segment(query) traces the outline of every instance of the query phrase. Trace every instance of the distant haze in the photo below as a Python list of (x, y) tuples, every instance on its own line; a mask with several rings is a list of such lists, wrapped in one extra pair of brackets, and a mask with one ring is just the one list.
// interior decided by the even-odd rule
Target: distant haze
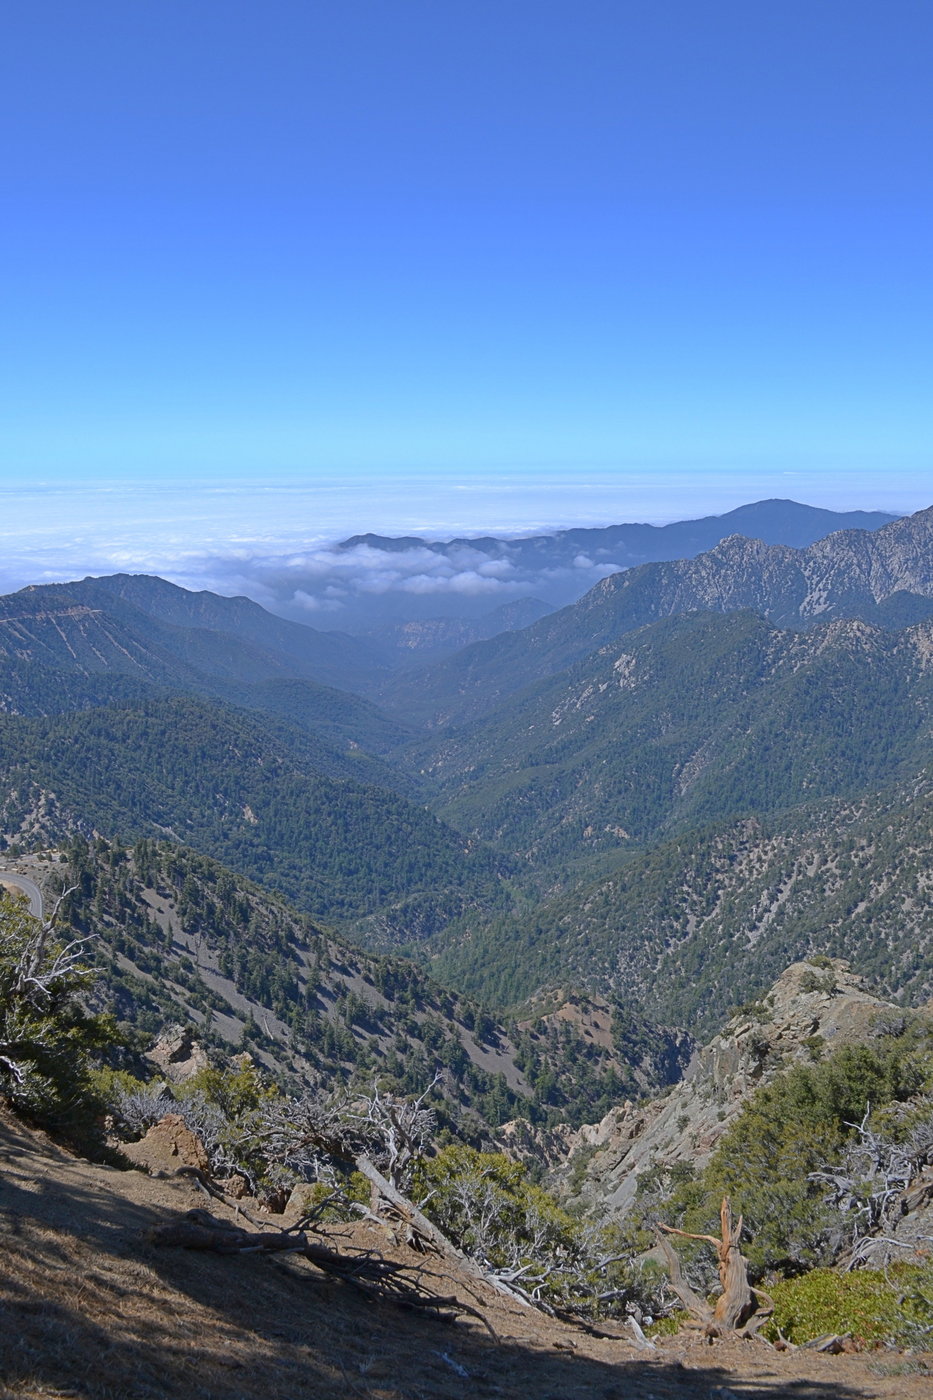
[(899, 515), (930, 504), (924, 484), (911, 477), (879, 479), (876, 473), (815, 473), (803, 481), (799, 473), (736, 471), (577, 473), (571, 478), (540, 471), (454, 479), (428, 475), (317, 482), (313, 485), (88, 486), (7, 487), (0, 494), (1, 588), (4, 593), (26, 585), (117, 572), (158, 574), (186, 587), (246, 596), (327, 629), (350, 624), (347, 597), (402, 597), (407, 616), (479, 611), (537, 593), (554, 604), (576, 595), (617, 565), (614, 559), (572, 561), (575, 579), (536, 578), (533, 571), (513, 572), (468, 546), (443, 558), (415, 547), (390, 557), (365, 545), (337, 552), (333, 546), (352, 535), (418, 536), (428, 540), (484, 535), (515, 538), (577, 527), (601, 527), (636, 521), (658, 524), (721, 514), (754, 500), (788, 498), (835, 510), (884, 510)]

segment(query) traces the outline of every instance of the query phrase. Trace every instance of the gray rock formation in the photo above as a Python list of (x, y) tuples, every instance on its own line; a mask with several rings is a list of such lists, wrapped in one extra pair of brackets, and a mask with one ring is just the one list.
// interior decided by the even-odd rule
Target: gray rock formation
[(876, 608), (898, 595), (930, 599), (933, 595), (933, 507), (888, 524), (877, 531), (845, 530), (829, 535), (802, 550), (732, 535), (698, 558), (650, 566), (606, 579), (587, 596), (615, 598), (617, 607), (629, 593), (633, 610), (639, 616), (634, 625), (694, 609), (725, 611), (752, 609), (783, 625), (808, 625), (835, 617), (863, 617), (874, 621)]
[(719, 1034), (694, 1054), (682, 1079), (664, 1096), (645, 1105), (626, 1104), (610, 1111), (599, 1124), (585, 1125), (568, 1140), (569, 1157), (554, 1178), (567, 1191), (573, 1179), (573, 1192), (587, 1204), (617, 1216), (625, 1216), (635, 1198), (639, 1177), (654, 1168), (688, 1161), (700, 1171), (752, 1093), (794, 1062), (805, 1062), (822, 1048), (864, 1040), (879, 1013), (898, 1014), (900, 1009), (867, 993), (843, 960), (824, 960), (791, 964), (764, 999), (734, 1016)]
[(209, 1065), (208, 1057), (202, 1046), (194, 1039), (190, 1028), (179, 1025), (171, 1025), (163, 1032), (154, 1046), (147, 1053), (147, 1058), (153, 1062), (171, 1083), (182, 1083)]

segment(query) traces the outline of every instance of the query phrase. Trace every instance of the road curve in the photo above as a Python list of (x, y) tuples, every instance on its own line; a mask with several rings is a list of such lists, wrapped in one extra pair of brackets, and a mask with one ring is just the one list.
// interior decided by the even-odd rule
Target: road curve
[(17, 888), (27, 895), (29, 912), (37, 918), (41, 919), (43, 915), (43, 899), (41, 891), (35, 882), (29, 878), (16, 872), (0, 867), (0, 885)]

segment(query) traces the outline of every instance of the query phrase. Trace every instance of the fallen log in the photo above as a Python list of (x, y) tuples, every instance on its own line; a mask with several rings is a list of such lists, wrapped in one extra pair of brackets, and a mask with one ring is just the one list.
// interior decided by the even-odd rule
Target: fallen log
[(267, 1232), (250, 1232), (218, 1220), (205, 1210), (192, 1210), (180, 1219), (155, 1227), (149, 1231), (149, 1240), (156, 1245), (181, 1247), (225, 1254), (249, 1251), (262, 1252), (305, 1251), (309, 1246), (305, 1235), (287, 1234), (281, 1231)]
[(837, 1355), (849, 1349), (855, 1349), (852, 1345), (852, 1333), (843, 1334), (824, 1334), (801, 1345), (800, 1350), (810, 1350), (826, 1354)]
[(483, 1268), (450, 1240), (409, 1200), (381, 1174), (372, 1162), (364, 1156), (358, 1156), (355, 1160), (355, 1166), (370, 1181), (376, 1196), (380, 1197), (406, 1220), (422, 1239), (440, 1254), (456, 1261), (462, 1269), (524, 1307), (534, 1306), (521, 1292)]

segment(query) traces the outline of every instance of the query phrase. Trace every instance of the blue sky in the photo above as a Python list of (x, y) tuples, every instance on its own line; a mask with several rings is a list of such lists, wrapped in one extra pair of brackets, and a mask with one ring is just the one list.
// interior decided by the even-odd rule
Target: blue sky
[[(928, 0), (790, 0), (774, 6), (739, 0), (316, 0), (165, 0), (159, 4), (33, 0), (5, 16), (0, 95), (8, 208), (0, 230), (4, 329), (0, 365), (5, 405), (0, 484), (29, 506), (21, 488), (46, 487), (47, 526), (64, 539), (77, 510), (96, 510), (93, 550), (145, 526), (141, 490), (198, 502), (194, 516), (210, 516), (211, 489), (234, 487), (213, 523), (238, 539), (353, 529), (531, 528), (612, 518), (674, 519), (778, 493), (828, 505), (908, 509), (929, 504), (933, 298), (933, 105), (928, 101), (933, 12)], [(150, 508), (151, 561), (180, 548), (176, 500), (164, 529)], [(110, 485), (76, 508), (71, 489)]]

